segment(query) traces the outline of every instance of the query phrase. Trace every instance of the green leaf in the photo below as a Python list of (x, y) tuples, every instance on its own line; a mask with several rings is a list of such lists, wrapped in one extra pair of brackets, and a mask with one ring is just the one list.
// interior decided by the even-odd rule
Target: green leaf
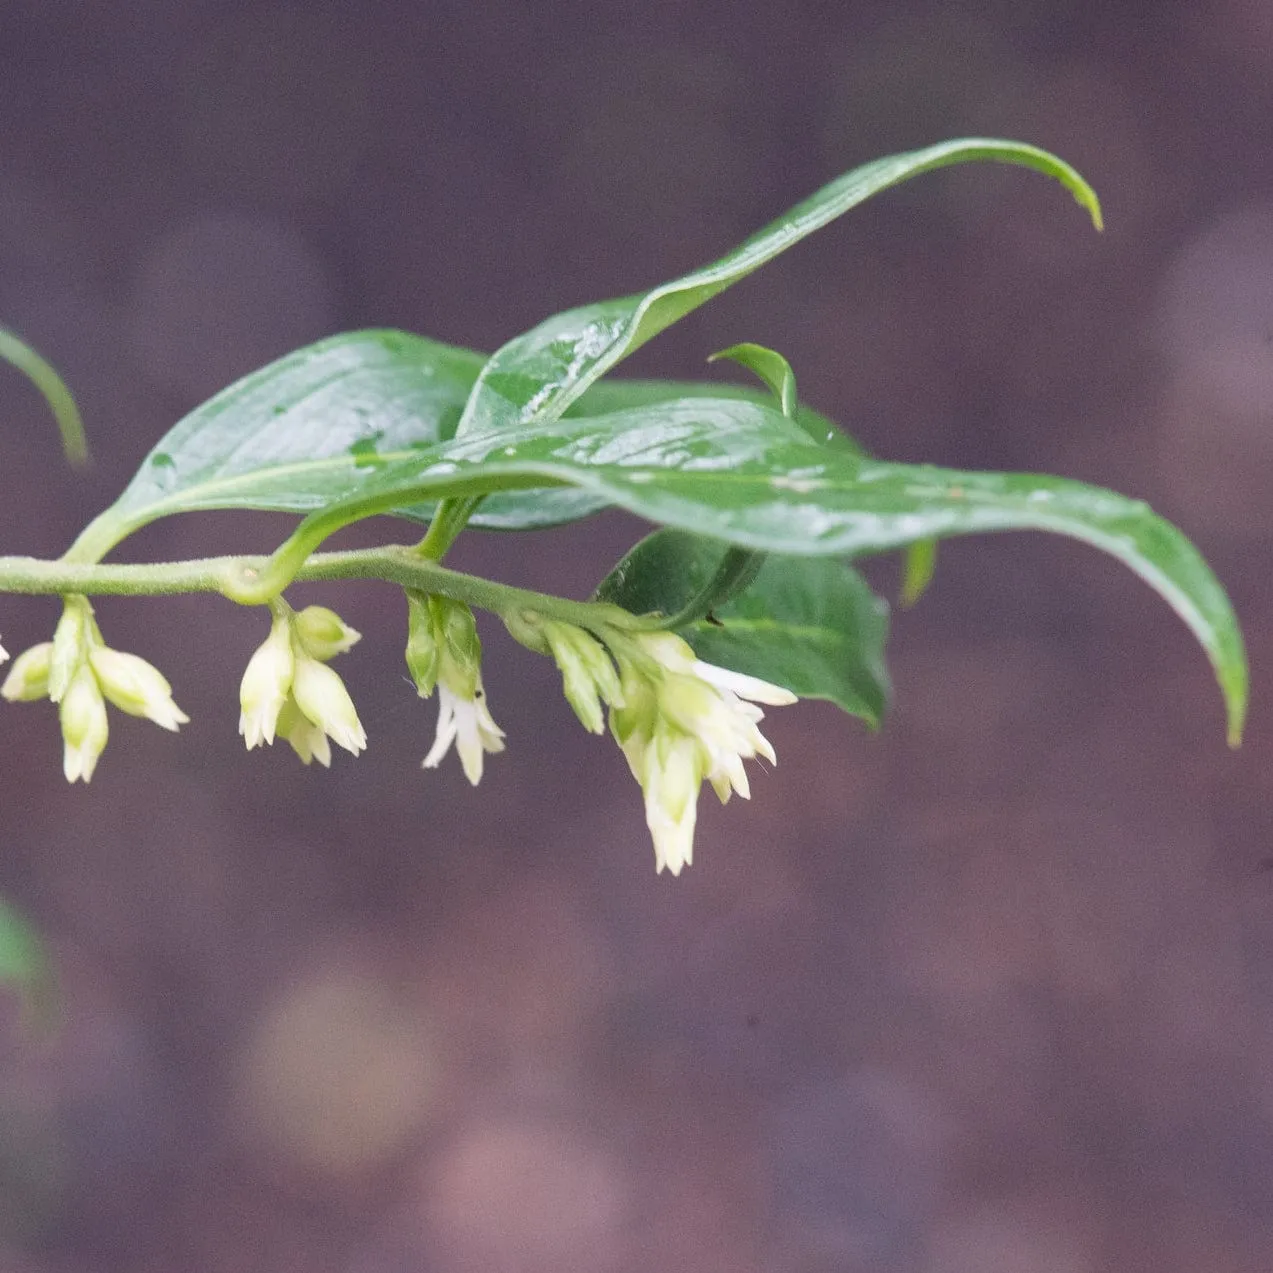
[[(183, 418), (151, 451), (120, 498), (85, 531), (73, 552), (78, 559), (96, 559), (140, 527), (167, 515), (198, 510), (248, 508), (304, 514), (355, 495), (385, 463), (404, 460), (415, 450), (451, 437), (485, 356), (397, 331), (372, 330), (337, 335), (295, 352), (236, 382)], [(605, 500), (590, 491), (562, 490), (549, 494), (496, 496), (487, 502), (473, 523), (495, 529), (524, 529), (574, 520), (604, 508)], [(602, 381), (575, 407), (574, 414), (609, 412), (697, 394), (758, 399), (752, 389), (643, 381)], [(819, 413), (802, 408), (800, 422), (812, 431), (839, 431)], [(427, 522), (432, 505), (402, 511), (403, 515)]]
[(910, 545), (905, 554), (900, 599), (901, 605), (906, 608), (913, 606), (919, 601), (932, 581), (936, 568), (938, 548), (936, 540), (926, 539)]
[(751, 342), (744, 342), (719, 351), (708, 358), (709, 363), (721, 360), (730, 360), (752, 371), (762, 380), (775, 396), (782, 414), (790, 419), (795, 417), (797, 404), (797, 388), (794, 372), (788, 360), (780, 353), (770, 348)]
[(588, 387), (643, 344), (722, 291), (875, 194), (925, 172), (951, 165), (976, 161), (991, 161), (1033, 168), (1062, 182), (1101, 228), (1099, 204), (1094, 191), (1072, 167), (1042, 149), (1016, 142), (985, 139), (961, 139), (873, 161), (838, 178), (786, 213), (715, 263), (640, 294), (584, 306), (555, 316), (500, 348), (483, 368), (458, 429), (459, 434), (557, 419)]
[(0, 358), (8, 362), (26, 375), (41, 393), (53, 414), (59, 429), (64, 452), (69, 462), (76, 466), (82, 466), (88, 462), (87, 443), (79, 410), (69, 389), (54, 368), (32, 348), (6, 329), (0, 327)]
[(46, 947), (35, 927), (10, 903), (0, 897), (0, 982), (17, 990), (22, 998), (25, 1019), (32, 1024), (47, 1024), (52, 1009), (53, 984), (52, 965)]
[(351, 520), (425, 499), (558, 485), (576, 486), (646, 519), (748, 548), (797, 555), (858, 555), (900, 548), (927, 538), (1016, 529), (1048, 530), (1085, 541), (1115, 556), (1159, 592), (1190, 627), (1212, 661), (1228, 708), (1231, 739), (1240, 735), (1247, 694), (1246, 658), (1235, 616), (1223, 589), (1190, 541), (1144, 503), (1067, 479), (1025, 474), (974, 473), (877, 461), (819, 445), (772, 408), (744, 400), (703, 398), (667, 402), (634, 411), (458, 437), (377, 472), (357, 499), (309, 518), (286, 545), (278, 569), (294, 568), (330, 533)]
[[(890, 695), (884, 659), (888, 609), (854, 569), (838, 559), (768, 556), (748, 589), (713, 611), (714, 622), (702, 618), (676, 628), (703, 660), (784, 686), (801, 697), (825, 699), (878, 728)], [(684, 608), (694, 592), (708, 581), (729, 549), (721, 543), (674, 530), (662, 530), (642, 540), (598, 587), (598, 599), (615, 603), (635, 613), (660, 612), (671, 615)]]

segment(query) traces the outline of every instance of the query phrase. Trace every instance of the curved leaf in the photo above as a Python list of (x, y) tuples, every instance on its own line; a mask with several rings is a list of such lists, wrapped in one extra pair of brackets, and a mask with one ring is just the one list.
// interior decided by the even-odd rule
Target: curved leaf
[(789, 361), (777, 351), (753, 342), (743, 342), (719, 351), (708, 358), (709, 363), (721, 360), (732, 361), (750, 370), (761, 379), (775, 396), (782, 414), (788, 418), (794, 418), (798, 399), (795, 376)]
[[(399, 331), (370, 330), (337, 335), (292, 353), (234, 383), (186, 416), (152, 449), (119, 499), (86, 530), (71, 553), (82, 559), (99, 557), (139, 527), (164, 516), (194, 510), (250, 508), (303, 514), (355, 495), (383, 463), (408, 458), (414, 450), (451, 437), (485, 356)], [(604, 508), (606, 500), (590, 492), (562, 490), (546, 496), (496, 495), (481, 509), (473, 524), (498, 529), (526, 529), (574, 520)], [(602, 381), (574, 408), (572, 414), (608, 412), (699, 394), (757, 399), (760, 395), (748, 388), (649, 381)], [(819, 413), (802, 408), (800, 421), (813, 432), (839, 431)], [(403, 510), (403, 515), (427, 522), (432, 505)]]
[[(701, 619), (675, 628), (705, 661), (782, 685), (801, 697), (826, 699), (877, 728), (889, 699), (889, 681), (884, 661), (888, 609), (857, 572), (839, 559), (768, 556), (748, 589), (713, 610), (713, 620)], [(724, 544), (675, 530), (661, 530), (638, 543), (598, 588), (597, 597), (638, 613), (675, 614), (710, 579), (729, 550)]]
[(741, 400), (704, 398), (669, 402), (635, 411), (459, 437), (376, 473), (355, 502), (319, 513), (303, 524), (286, 549), (290, 559), (302, 558), (330, 533), (356, 516), (387, 512), (412, 500), (559, 485), (577, 486), (647, 519), (749, 548), (795, 555), (859, 555), (903, 547), (927, 538), (1016, 529), (1048, 530), (1087, 542), (1117, 557), (1161, 594), (1192, 630), (1212, 661), (1228, 707), (1231, 738), (1240, 734), (1247, 693), (1246, 657), (1235, 616), (1221, 585), (1188, 539), (1142, 502), (1067, 479), (1025, 474), (974, 473), (877, 461), (820, 446), (772, 408)]
[(458, 429), (458, 434), (558, 418), (589, 386), (651, 338), (750, 273), (875, 194), (927, 171), (964, 162), (989, 161), (1030, 167), (1060, 181), (1089, 213), (1099, 230), (1101, 223), (1099, 204), (1094, 191), (1072, 167), (1042, 149), (1017, 142), (975, 138), (949, 141), (923, 149), (879, 159), (841, 176), (787, 212), (715, 263), (640, 294), (584, 306), (555, 316), (500, 348), (483, 368)]
[(72, 465), (81, 466), (88, 462), (88, 448), (81, 417), (73, 395), (54, 367), (28, 345), (6, 329), (0, 327), (0, 357), (25, 374), (42, 394), (57, 423), (65, 456)]

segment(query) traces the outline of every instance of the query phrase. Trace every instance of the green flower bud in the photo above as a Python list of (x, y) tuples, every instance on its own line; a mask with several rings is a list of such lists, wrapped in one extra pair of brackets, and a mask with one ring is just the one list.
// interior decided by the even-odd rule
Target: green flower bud
[(325, 607), (312, 605), (297, 613), (294, 622), (294, 631), (304, 651), (312, 657), (325, 662), (347, 651), (361, 639), (361, 634), (343, 622), (335, 612)]
[(474, 699), (479, 685), (482, 649), (474, 615), (467, 604), (436, 595), (429, 595), (429, 607), (434, 637), (440, 649), (438, 677), (459, 699)]
[(585, 728), (596, 735), (604, 732), (602, 702), (614, 706), (622, 705), (623, 697), (618, 674), (610, 657), (599, 641), (583, 629), (567, 623), (550, 620), (543, 624), (544, 635), (563, 678), (563, 690), (568, 701)]
[(0, 688), (0, 695), (9, 701), (33, 701), (48, 697), (49, 689), (49, 674), (53, 647), (51, 642), (43, 642), (26, 650), (15, 659), (9, 674)]
[(408, 640), (405, 652), (405, 660), (419, 695), (427, 698), (432, 694), (437, 682), (440, 658), (440, 649), (434, 633), (428, 595), (409, 588), (406, 592), (408, 607)]

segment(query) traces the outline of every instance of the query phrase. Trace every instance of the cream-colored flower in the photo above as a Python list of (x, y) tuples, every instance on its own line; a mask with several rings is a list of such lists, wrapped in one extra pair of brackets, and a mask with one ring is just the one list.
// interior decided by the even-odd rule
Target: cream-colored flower
[(275, 614), (267, 640), (252, 654), (241, 682), (239, 730), (249, 751), (263, 743), (273, 744), (279, 714), (291, 688), (295, 662), (291, 632), (290, 613)]
[(170, 684), (154, 666), (135, 655), (101, 646), (96, 646), (90, 650), (88, 658), (103, 694), (114, 706), (131, 715), (145, 717), (164, 728), (174, 732), (190, 719), (174, 702)]
[(743, 761), (760, 756), (774, 763), (774, 751), (757, 726), (763, 715), (756, 702), (777, 705), (794, 702), (797, 696), (779, 686), (698, 660), (687, 643), (670, 632), (626, 634), (612, 644), (620, 666), (623, 705), (611, 709), (611, 729), (644, 793), (648, 826), (654, 841), (657, 871), (667, 868), (674, 875), (691, 862), (698, 790), (703, 780), (709, 781), (723, 803), (735, 792), (747, 799), (751, 793)]
[(356, 756), (366, 747), (366, 735), (342, 678), (322, 661), (349, 649), (360, 635), (325, 607), (311, 607), (297, 615), (283, 602), (276, 603), (269, 636), (253, 655), (244, 674), (240, 691), (241, 714), (239, 728), (249, 750), (282, 734), (306, 765), (316, 757), (323, 765), (330, 765), (329, 738)]
[(0, 695), (10, 701), (31, 701), (47, 697), (58, 704), (64, 744), (64, 771), (68, 781), (89, 781), (109, 738), (106, 700), (129, 714), (146, 717), (173, 732), (189, 719), (175, 703), (169, 683), (156, 668), (142, 658), (106, 646), (87, 597), (68, 596), (52, 641), (31, 647), (16, 658), (0, 690)]
[(498, 753), (504, 750), (504, 733), (495, 723), (489, 710), (479, 673), (472, 697), (463, 696), (452, 690), (445, 679), (439, 679), (439, 719), (434, 743), (422, 763), (425, 768), (436, 768), (454, 742), (460, 757), (464, 773), (472, 785), (476, 786), (482, 778), (485, 753)]
[(29, 648), (15, 659), (9, 673), (0, 689), (0, 695), (10, 702), (33, 701), (49, 697), (49, 678), (53, 645), (50, 641)]
[(64, 773), (68, 782), (90, 781), (97, 762), (107, 743), (109, 730), (105, 701), (101, 688), (90, 666), (84, 662), (72, 678), (59, 706), (60, 721), (64, 740)]
[(436, 768), (453, 745), (457, 748), (466, 777), (475, 786), (482, 780), (485, 754), (504, 751), (504, 735), (491, 716), (480, 674), (481, 643), (470, 606), (436, 594), (424, 594), (408, 590), (409, 632), (406, 660), (419, 694), (428, 698), (436, 687), (439, 693), (439, 714), (434, 742), (422, 763), (425, 768)]
[(297, 658), (291, 690), (294, 701), (302, 714), (337, 744), (355, 756), (366, 748), (366, 735), (351, 698), (340, 676), (324, 663), (306, 655)]

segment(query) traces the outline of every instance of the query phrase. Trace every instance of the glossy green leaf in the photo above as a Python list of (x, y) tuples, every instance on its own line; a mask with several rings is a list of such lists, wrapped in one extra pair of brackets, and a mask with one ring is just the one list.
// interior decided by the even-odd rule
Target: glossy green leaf
[(500, 348), (483, 368), (458, 428), (458, 434), (556, 419), (596, 381), (651, 338), (778, 255), (874, 195), (922, 173), (963, 162), (989, 161), (1030, 167), (1060, 181), (1101, 227), (1099, 204), (1093, 190), (1072, 167), (1042, 149), (1016, 142), (985, 139), (961, 139), (873, 161), (838, 178), (787, 212), (715, 263), (640, 294), (584, 306), (555, 316)]
[(55, 369), (31, 347), (6, 329), (0, 327), (0, 357), (25, 374), (42, 394), (52, 413), (59, 430), (65, 455), (72, 465), (81, 466), (88, 462), (88, 448), (81, 417), (73, 396), (65, 383)]
[(905, 547), (922, 539), (989, 531), (1032, 529), (1059, 533), (1090, 543), (1119, 559), (1160, 593), (1191, 628), (1211, 659), (1228, 706), (1231, 738), (1240, 733), (1246, 703), (1247, 671), (1240, 631), (1224, 591), (1189, 539), (1139, 501), (1066, 479), (1022, 474), (974, 473), (877, 461), (820, 446), (774, 409), (739, 399), (701, 399), (667, 402), (635, 411), (459, 437), (377, 472), (356, 501), (315, 516), (303, 524), (287, 550), (297, 558), (354, 517), (392, 510), (414, 500), (556, 485), (573, 485), (650, 520), (749, 548), (796, 555), (857, 555)]
[[(83, 556), (99, 556), (139, 527), (164, 516), (196, 510), (247, 508), (303, 513), (355, 496), (379, 467), (451, 436), (486, 356), (397, 331), (373, 330), (337, 335), (290, 354), (228, 387), (180, 421), (152, 450), (123, 494), (83, 535)], [(473, 524), (500, 529), (523, 529), (569, 521), (597, 511), (606, 501), (590, 491), (560, 490), (550, 494), (497, 496), (487, 501)], [(571, 414), (604, 413), (697, 394), (758, 399), (756, 391), (719, 385), (617, 380), (598, 382)], [(811, 432), (839, 431), (819, 413), (802, 408), (799, 419)], [(427, 522), (432, 505), (403, 511), (405, 515)]]
[[(883, 659), (887, 633), (887, 608), (856, 571), (839, 559), (769, 556), (748, 588), (713, 611), (711, 616), (676, 628), (703, 660), (782, 685), (803, 698), (827, 699), (877, 728), (889, 698), (889, 681)], [(598, 597), (637, 613), (660, 612), (671, 616), (684, 608), (694, 593), (710, 579), (729, 549), (719, 542), (673, 530), (661, 530), (641, 541), (598, 588)]]

